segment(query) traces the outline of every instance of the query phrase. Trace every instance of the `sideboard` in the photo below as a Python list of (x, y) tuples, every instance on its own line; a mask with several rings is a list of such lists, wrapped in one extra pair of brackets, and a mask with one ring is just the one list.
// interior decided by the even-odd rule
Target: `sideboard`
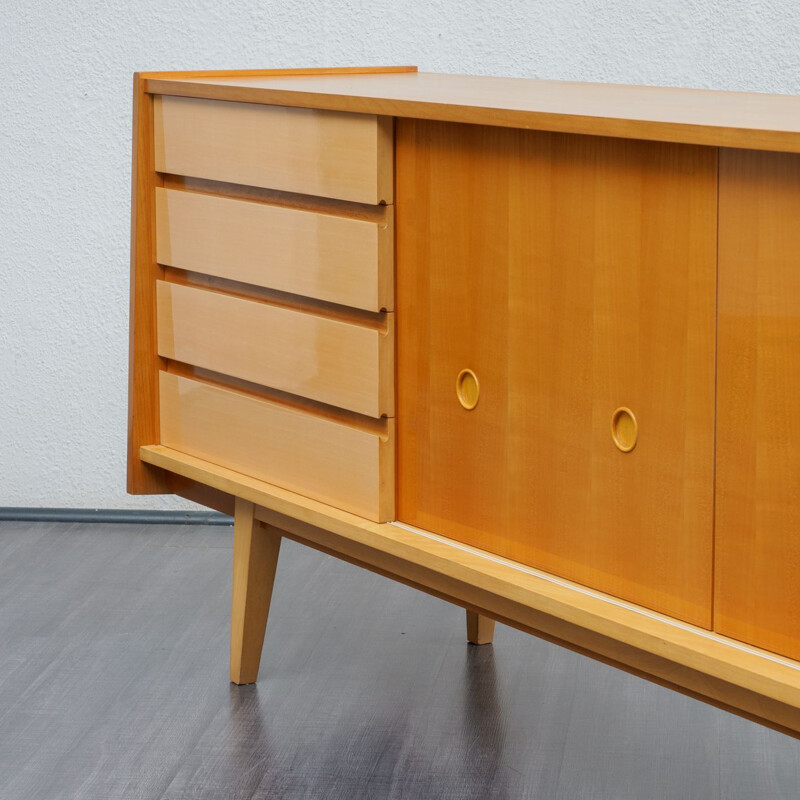
[(415, 68), (143, 73), (135, 75), (128, 491), (138, 494), (173, 493), (234, 515), (231, 680), (238, 684), (256, 681), (281, 539), (289, 538), (466, 607), (468, 641), (489, 642), (495, 619), (796, 736), (800, 734), (800, 109), (799, 97), (417, 73)]

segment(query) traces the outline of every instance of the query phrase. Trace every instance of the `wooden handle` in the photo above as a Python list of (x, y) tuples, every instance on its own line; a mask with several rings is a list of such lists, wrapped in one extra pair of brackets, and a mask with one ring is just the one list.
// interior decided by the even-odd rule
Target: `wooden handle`
[(462, 369), (459, 373), (456, 380), (456, 392), (458, 400), (463, 407), (468, 410), (473, 410), (478, 404), (480, 389), (478, 378), (472, 370), (468, 369)]
[(633, 450), (636, 445), (638, 438), (638, 423), (634, 414), (628, 407), (619, 407), (614, 412), (612, 416), (611, 427), (612, 436), (614, 443), (620, 451), (628, 453)]

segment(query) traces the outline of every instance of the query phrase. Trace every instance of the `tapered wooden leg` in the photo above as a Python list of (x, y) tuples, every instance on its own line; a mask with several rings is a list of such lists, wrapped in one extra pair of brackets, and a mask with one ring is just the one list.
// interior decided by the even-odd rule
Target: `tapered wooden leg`
[(254, 505), (237, 497), (235, 506), (230, 672), (230, 680), (236, 684), (254, 683), (257, 678), (280, 547), (281, 537), (277, 529), (264, 526), (254, 519)]
[(495, 625), (495, 621), (468, 609), (466, 612), (467, 634), (468, 643), (479, 645), (492, 643)]

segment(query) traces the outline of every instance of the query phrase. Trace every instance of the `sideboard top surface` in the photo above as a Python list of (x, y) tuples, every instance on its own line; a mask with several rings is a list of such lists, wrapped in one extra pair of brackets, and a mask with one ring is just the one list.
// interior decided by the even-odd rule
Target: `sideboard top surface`
[(396, 72), (333, 72), (287, 75), (251, 72), (210, 74), (186, 73), (144, 73), (147, 92), (278, 105), (297, 105), (312, 108), (584, 134), (779, 151), (800, 152), (800, 96), (527, 79), (423, 73), (408, 69)]

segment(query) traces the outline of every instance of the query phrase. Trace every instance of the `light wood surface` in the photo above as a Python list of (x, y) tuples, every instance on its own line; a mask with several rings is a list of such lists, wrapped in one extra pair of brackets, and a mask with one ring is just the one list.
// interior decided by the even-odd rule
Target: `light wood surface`
[(156, 260), (154, 192), (161, 179), (155, 172), (152, 132), (153, 124), (153, 98), (145, 92), (143, 81), (137, 73), (134, 77), (133, 94), (133, 142), (132, 165), (130, 313), (128, 392), (127, 492), (134, 494), (164, 493), (168, 490), (163, 474), (139, 460), (139, 448), (145, 444), (159, 443), (158, 388), (157, 371), (164, 366), (157, 354), (155, 327), (155, 282), (164, 275)]
[(622, 668), (797, 735), (800, 730), (800, 664), (591, 590), (442, 537), (394, 524), (378, 524), (161, 445), (141, 448), (143, 460), (255, 503), (255, 518), (279, 528), (285, 535), (398, 580)]
[[(703, 626), (711, 625), (715, 321), (716, 153), (708, 148), (399, 120), (397, 131), (398, 411), (398, 518)], [(612, 415), (621, 406), (630, 407), (638, 421), (638, 442), (631, 452), (620, 452), (612, 436)], [(481, 395), (475, 410), (464, 410), (455, 392), (455, 378), (464, 367), (475, 371)]]
[(289, 108), (175, 97), (156, 97), (154, 102), (155, 164), (158, 171), (335, 198), (357, 202), (374, 204), (393, 201), (392, 139), (393, 123), (392, 118), (301, 108)]
[(800, 152), (800, 96), (674, 88), (423, 73), (263, 77), (229, 76), (214, 78), (161, 79), (149, 77), (148, 92), (315, 108), (517, 128), (708, 145)]
[(211, 291), (158, 281), (158, 353), (163, 356), (373, 417), (394, 415), (394, 314), (385, 315), (385, 331)]
[(387, 223), (388, 214), (392, 212), (392, 204), (373, 205), (317, 196), (307, 195), (268, 188), (179, 175), (163, 174), (163, 185), (165, 189), (193, 192), (239, 200), (255, 201), (288, 209), (300, 210), (374, 222), (380, 225)]
[(290, 76), (365, 74), (374, 74), (416, 72), (418, 67), (409, 65), (367, 66), (321, 68), (317, 67), (309, 68), (289, 68), (238, 70), (200, 70), (168, 71), (157, 71), (138, 73), (142, 79), (161, 79), (172, 78), (183, 79), (240, 77), (267, 77)]
[(166, 371), (175, 375), (201, 381), (225, 389), (229, 389), (306, 413), (340, 424), (371, 432), (379, 436), (387, 436), (386, 417), (376, 418), (366, 416), (291, 394), (273, 389), (198, 367), (175, 361), (168, 361)]
[(234, 515), (235, 498), (231, 495), (174, 473), (168, 472), (165, 475), (167, 487), (171, 493), (230, 516)]
[(280, 532), (254, 520), (254, 505), (237, 497), (235, 507), (232, 594), (230, 680), (238, 685), (254, 683), (257, 679), (281, 542)]
[(800, 414), (800, 156), (723, 150), (720, 155), (719, 368), (718, 380), (715, 627), (726, 634), (795, 658), (800, 656)]
[(270, 289), (201, 273), (170, 267), (164, 267), (164, 279), (169, 283), (220, 292), (226, 295), (263, 303), (293, 311), (311, 314), (353, 325), (384, 331), (388, 329), (387, 316), (382, 312), (373, 312)]
[(242, 393), (162, 371), (160, 378), (161, 441), (169, 447), (306, 495), (373, 520), (384, 521), (394, 517), (394, 420), (387, 420), (383, 435)]
[(495, 628), (495, 621), (490, 618), (469, 609), (466, 609), (466, 616), (467, 638), (469, 643), (477, 645), (492, 644)]
[(394, 301), (393, 270), (393, 207), (389, 206), (384, 222), (380, 223), (338, 215), (293, 209), (264, 203), (218, 197), (208, 194), (159, 188), (156, 192), (158, 261), (163, 264), (373, 311), (392, 310)]

